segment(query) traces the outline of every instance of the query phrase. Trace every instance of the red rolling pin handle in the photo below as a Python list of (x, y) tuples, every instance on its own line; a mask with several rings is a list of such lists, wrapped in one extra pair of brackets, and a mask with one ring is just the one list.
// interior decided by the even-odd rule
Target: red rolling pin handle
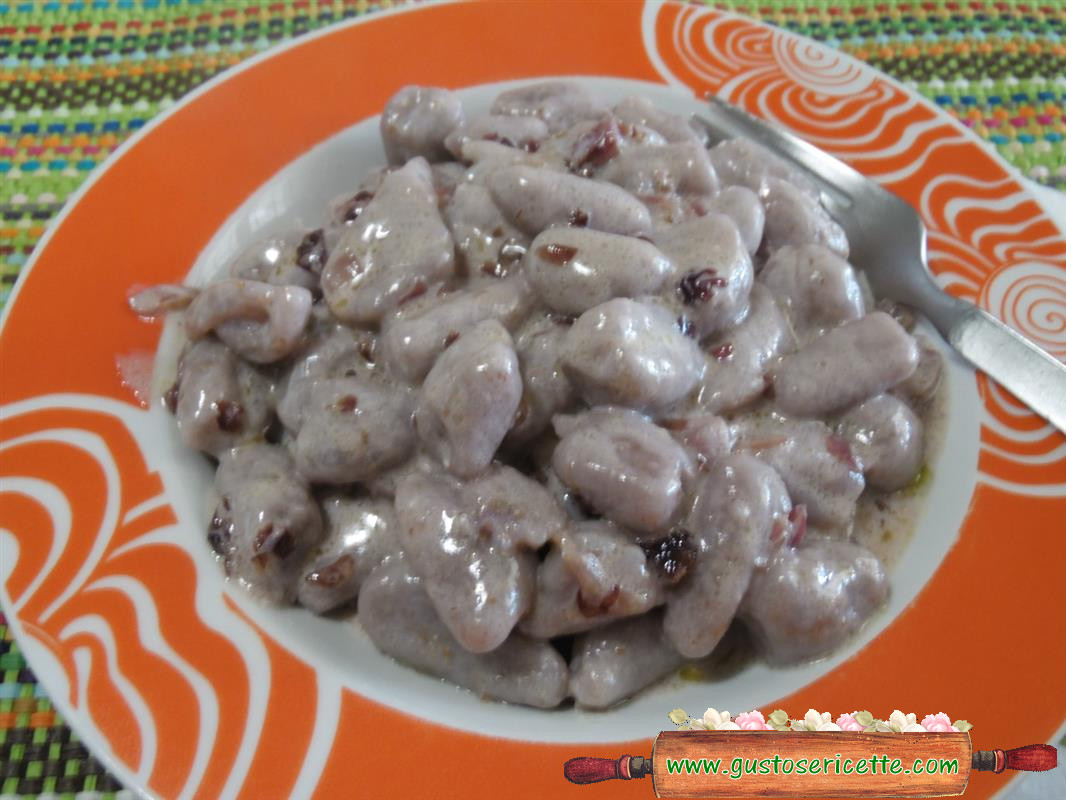
[(991, 771), (997, 774), (1007, 769), (1025, 771), (1045, 771), (1055, 768), (1057, 764), (1057, 752), (1055, 747), (1045, 744), (1035, 744), (1008, 750), (980, 751), (973, 754), (973, 769), (980, 771)]
[(649, 773), (651, 764), (643, 758), (624, 755), (615, 761), (607, 758), (579, 757), (568, 760), (564, 765), (564, 777), (569, 781), (576, 784), (587, 784), (614, 779), (629, 780), (635, 778), (642, 778)]

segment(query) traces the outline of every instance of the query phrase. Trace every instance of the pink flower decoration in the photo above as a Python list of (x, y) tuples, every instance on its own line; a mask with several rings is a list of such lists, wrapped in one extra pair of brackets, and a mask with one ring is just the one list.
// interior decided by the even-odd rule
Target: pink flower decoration
[(774, 728), (766, 723), (764, 716), (760, 711), (753, 711), (739, 714), (734, 721), (738, 725), (741, 730), (774, 730)]
[(841, 715), (837, 720), (836, 724), (845, 732), (863, 732), (866, 728), (856, 721), (854, 717), (857, 712), (853, 712), (850, 714)]
[(921, 725), (929, 732), (958, 732), (958, 728), (952, 726), (950, 718), (942, 712), (935, 715), (928, 715), (922, 720)]

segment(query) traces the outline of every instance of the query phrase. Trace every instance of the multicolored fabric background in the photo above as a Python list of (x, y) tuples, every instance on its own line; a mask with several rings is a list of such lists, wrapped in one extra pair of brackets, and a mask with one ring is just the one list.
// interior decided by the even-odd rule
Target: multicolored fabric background
[[(210, 0), (0, 0), (0, 308), (46, 227), (86, 176), (132, 133), (195, 86), (240, 61), (275, 44), (350, 17), (395, 5), (361, 0), (295, 0), (291, 2), (214, 2)], [(1066, 2), (916, 2), (880, 3), (846, 0), (811, 2), (754, 1), (714, 3), (828, 43), (908, 83), (976, 131), (1026, 175), (1049, 186), (1066, 190)], [(29, 670), (0, 613), (0, 799), (42, 795), (65, 798), (132, 796), (92, 757), (64, 723)]]

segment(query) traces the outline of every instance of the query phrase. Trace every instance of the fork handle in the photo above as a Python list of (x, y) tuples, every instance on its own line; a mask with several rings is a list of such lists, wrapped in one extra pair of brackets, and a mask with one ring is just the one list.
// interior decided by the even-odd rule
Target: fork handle
[(947, 332), (951, 345), (975, 366), (983, 371), (1061, 431), (1066, 433), (1066, 366), (981, 309), (969, 305), (952, 323)]

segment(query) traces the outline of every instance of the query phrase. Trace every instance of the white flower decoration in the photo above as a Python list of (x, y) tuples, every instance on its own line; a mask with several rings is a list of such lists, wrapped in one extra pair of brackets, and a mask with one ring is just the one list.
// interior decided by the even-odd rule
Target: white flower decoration
[[(914, 714), (905, 714), (897, 708), (886, 721), (878, 720), (866, 711), (842, 715), (841, 719), (848, 725), (848, 730), (885, 733), (905, 733), (944, 730), (949, 726), (947, 714), (928, 715), (920, 724)], [(767, 718), (772, 728), (779, 731), (791, 730), (797, 732), (843, 732), (843, 728), (834, 722), (830, 714), (809, 709), (803, 720), (789, 719), (785, 710), (776, 710)], [(680, 729), (717, 731), (730, 730), (745, 730), (733, 718), (729, 712), (708, 708), (702, 718), (691, 718), (681, 709), (672, 710), (668, 716)], [(969, 731), (972, 727), (966, 720), (959, 720), (949, 725), (953, 731)], [(761, 716), (757, 711), (741, 715), (748, 727), (751, 715)]]
[(793, 724), (793, 730), (807, 731), (812, 732), (839, 731), (843, 730), (837, 724), (832, 721), (831, 713), (820, 713), (813, 709), (809, 709), (802, 722), (798, 721)]
[(739, 726), (734, 722), (731, 721), (731, 714), (727, 711), (718, 712), (716, 709), (708, 708), (705, 713), (702, 720), (702, 728), (708, 730), (740, 730)]
[(926, 730), (921, 725), (917, 723), (915, 714), (905, 714), (897, 709), (890, 716), (888, 723), (893, 732), (922, 732)]
[(809, 709), (804, 718), (804, 721), (809, 731), (816, 731), (822, 725), (831, 721), (831, 715), (828, 713), (820, 713), (813, 709)]
[(914, 724), (916, 721), (916, 714), (905, 714), (898, 709), (893, 711), (889, 718), (889, 724), (897, 726), (901, 729), (909, 724)]

